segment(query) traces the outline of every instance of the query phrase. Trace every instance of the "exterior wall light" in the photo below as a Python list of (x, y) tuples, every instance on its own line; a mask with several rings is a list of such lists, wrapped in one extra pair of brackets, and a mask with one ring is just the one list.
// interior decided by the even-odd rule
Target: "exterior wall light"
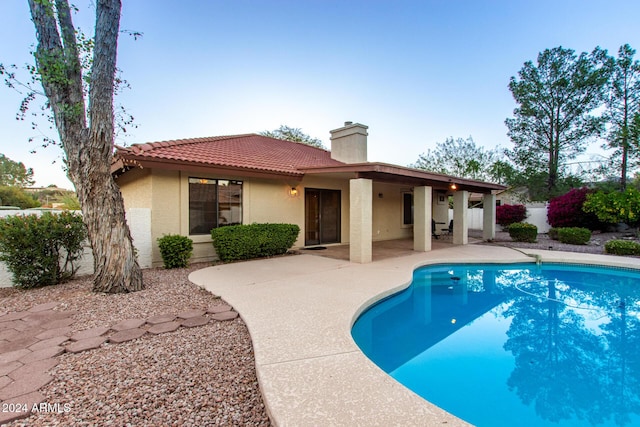
[(456, 189), (457, 191), (457, 186), (456, 184), (452, 182), (450, 185), (450, 189), (455, 191)]
[(291, 187), (289, 191), (289, 195), (293, 197), (297, 196), (298, 195), (298, 191), (296, 187)]

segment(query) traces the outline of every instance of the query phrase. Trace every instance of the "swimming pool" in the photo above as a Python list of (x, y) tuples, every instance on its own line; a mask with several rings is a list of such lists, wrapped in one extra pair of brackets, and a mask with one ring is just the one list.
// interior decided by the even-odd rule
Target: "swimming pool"
[(425, 267), (415, 270), (411, 287), (372, 306), (359, 317), (352, 328), (352, 336), (364, 353), (387, 373), (417, 394), (470, 423), (480, 426), (585, 426), (625, 426), (640, 425), (640, 271), (602, 267), (562, 264), (449, 264)]

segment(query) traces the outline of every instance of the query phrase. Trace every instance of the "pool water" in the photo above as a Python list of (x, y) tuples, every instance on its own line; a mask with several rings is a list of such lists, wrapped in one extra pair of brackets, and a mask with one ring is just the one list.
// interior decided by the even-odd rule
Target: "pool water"
[(589, 266), (558, 264), (450, 264), (425, 267), (415, 270), (411, 287), (372, 306), (357, 319), (352, 330), (353, 338), (367, 356), (392, 377), (422, 397), (470, 423), (479, 426), (640, 426), (640, 271)]

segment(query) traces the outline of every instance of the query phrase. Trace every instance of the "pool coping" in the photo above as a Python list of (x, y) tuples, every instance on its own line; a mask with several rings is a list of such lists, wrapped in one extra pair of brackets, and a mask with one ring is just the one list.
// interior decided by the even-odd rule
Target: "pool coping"
[(214, 266), (193, 272), (189, 277), (192, 282), (223, 298), (237, 310), (247, 325), (253, 343), (256, 371), (266, 407), (273, 424), (277, 426), (356, 425), (376, 425), (465, 426), (469, 424), (418, 396), (394, 380), (364, 356), (351, 337), (350, 330), (357, 317), (372, 304), (407, 287), (410, 283), (413, 271), (420, 266), (443, 263), (553, 262), (602, 265), (640, 269), (640, 261), (636, 258), (479, 245), (465, 245), (362, 264), (310, 255), (299, 255)]

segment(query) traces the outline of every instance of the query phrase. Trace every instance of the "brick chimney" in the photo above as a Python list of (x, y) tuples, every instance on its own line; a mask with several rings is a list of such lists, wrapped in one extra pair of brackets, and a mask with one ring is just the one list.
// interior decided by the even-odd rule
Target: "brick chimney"
[(330, 131), (331, 149), (331, 157), (336, 160), (346, 163), (362, 163), (367, 162), (367, 132), (368, 126), (348, 121), (340, 128)]

